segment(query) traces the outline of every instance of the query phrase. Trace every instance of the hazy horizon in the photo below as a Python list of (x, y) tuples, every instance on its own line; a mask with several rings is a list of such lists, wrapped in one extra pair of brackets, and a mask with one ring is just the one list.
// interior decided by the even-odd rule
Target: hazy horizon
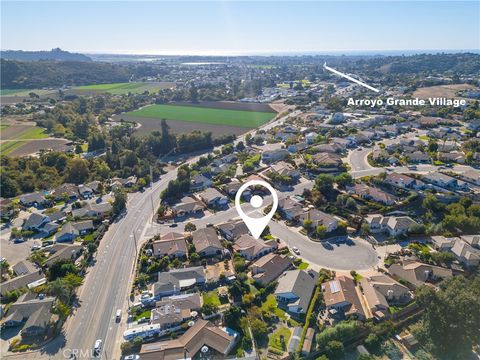
[(75, 2), (33, 2), (1, 1), (2, 49), (47, 50), (58, 47), (68, 51), (93, 54), (148, 55), (236, 56), (248, 55), (374, 52), (383, 53), (394, 51), (407, 52), (433, 52), (437, 51), (460, 52), (479, 50), (480, 46), (480, 3), (475, 1), (399, 2), (360, 1), (320, 2), (146, 2)]

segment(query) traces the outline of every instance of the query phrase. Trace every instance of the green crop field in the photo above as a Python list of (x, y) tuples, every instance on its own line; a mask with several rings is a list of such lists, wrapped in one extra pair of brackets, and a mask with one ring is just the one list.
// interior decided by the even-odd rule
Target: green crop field
[(0, 151), (1, 155), (7, 155), (11, 153), (11, 152), (27, 143), (27, 141), (7, 141), (9, 142), (2, 143), (0, 146)]
[(22, 132), (22, 133), (15, 137), (15, 140), (32, 139), (38, 139), (47, 138), (49, 134), (46, 134), (44, 129), (37, 127), (32, 127)]
[(51, 94), (55, 92), (55, 90), (37, 89), (1, 89), (0, 91), (0, 95), (3, 96), (29, 96), (30, 93), (34, 93), (40, 96), (40, 95), (44, 95)]
[(157, 92), (158, 90), (173, 87), (174, 85), (173, 83), (151, 82), (129, 82), (125, 83), (120, 83), (100, 84), (90, 85), (75, 87), (74, 90), (89, 92), (104, 92), (112, 94), (142, 93), (146, 91), (153, 92)]
[(203, 123), (214, 125), (223, 125), (247, 128), (253, 128), (258, 127), (275, 117), (276, 113), (268, 112), (248, 111), (208, 108), (202, 107), (170, 105), (152, 105), (141, 109), (127, 113), (127, 115), (140, 117), (172, 120)]

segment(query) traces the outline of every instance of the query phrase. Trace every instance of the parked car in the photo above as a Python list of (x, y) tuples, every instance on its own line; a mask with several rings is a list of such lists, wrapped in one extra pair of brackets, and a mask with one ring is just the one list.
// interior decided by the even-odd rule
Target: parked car
[(121, 318), (122, 311), (123, 310), (119, 309), (116, 311), (116, 315), (115, 320), (116, 322), (120, 322)]
[(299, 255), (300, 254), (300, 250), (296, 247), (294, 247), (296, 246), (292, 247), (292, 251), (296, 254)]
[(34, 244), (33, 246), (32, 244), (31, 251), (33, 251), (39, 250), (43, 247), (42, 246), (38, 244)]
[(141, 357), (139, 355), (135, 354), (130, 354), (132, 355), (128, 355), (124, 357), (124, 360), (137, 360)]

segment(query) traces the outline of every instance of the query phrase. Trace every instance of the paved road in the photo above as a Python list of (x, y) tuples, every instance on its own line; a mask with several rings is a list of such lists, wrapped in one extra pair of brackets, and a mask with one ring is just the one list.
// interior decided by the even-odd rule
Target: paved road
[[(96, 340), (100, 338), (103, 342), (102, 358), (106, 359), (119, 358), (120, 352), (121, 334), (123, 327), (114, 322), (115, 313), (117, 309), (123, 309), (122, 325), (126, 318), (126, 312), (130, 287), (135, 259), (135, 238), (138, 246), (146, 230), (151, 224), (151, 218), (160, 201), (160, 194), (175, 177), (176, 169), (167, 173), (149, 189), (142, 193), (130, 194), (127, 206), (128, 210), (124, 217), (112, 224), (100, 243), (97, 253), (95, 266), (91, 267), (79, 292), (79, 305), (64, 326), (63, 333), (39, 351), (34, 353), (34, 357), (63, 359), (69, 356), (74, 348), (80, 351), (77, 359), (87, 359), (92, 358), (92, 349)], [(295, 114), (291, 114), (267, 124), (263, 128), (276, 126)], [(199, 155), (187, 161), (190, 163), (197, 162)]]
[(104, 351), (103, 358), (112, 360), (112, 352), (119, 349), (120, 342), (116, 342), (119, 325), (114, 322), (115, 313), (117, 309), (123, 309), (125, 314), (127, 299), (129, 292), (129, 282), (134, 264), (135, 247), (132, 235), (134, 231), (138, 241), (152, 216), (152, 200), (154, 203), (154, 207), (158, 206), (160, 193), (176, 175), (176, 171), (172, 171), (163, 176), (153, 187), (142, 193), (135, 193), (130, 196), (127, 207), (128, 211), (124, 217), (112, 224), (100, 243), (97, 253), (95, 266), (90, 267), (84, 283), (79, 292), (79, 301), (80, 305), (64, 326), (64, 336), (60, 336), (43, 348), (41, 353), (54, 358), (64, 358), (70, 354), (71, 349), (79, 349), (85, 353), (78, 358), (85, 359), (90, 358), (89, 352), (93, 347), (96, 339), (102, 339)]
[[(294, 229), (288, 226), (283, 221), (276, 221), (272, 220), (269, 224), (271, 233), (291, 247), (296, 246), (301, 252), (301, 257), (317, 268), (323, 267), (338, 270), (361, 270), (368, 269), (376, 265), (378, 261), (377, 254), (370, 244), (360, 239), (355, 239), (350, 245), (342, 244), (327, 246), (317, 242), (314, 242)], [(153, 225), (145, 234), (148, 238), (157, 234), (165, 234), (172, 231), (182, 232), (186, 222), (191, 222), (199, 228), (205, 227), (207, 223), (218, 224), (233, 219), (240, 218), (234, 206), (230, 205), (231, 207), (227, 210), (213, 214), (209, 214), (199, 219), (187, 219), (186, 221), (178, 223), (177, 227), (171, 228), (165, 225)], [(285, 198), (294, 194), (302, 194), (304, 188), (311, 188), (312, 182), (298, 184), (293, 190), (285, 192), (277, 192), (279, 198)], [(263, 215), (259, 211), (252, 208), (249, 203), (244, 203), (242, 207), (245, 213), (252, 217), (258, 217)], [(267, 205), (271, 203), (269, 197), (265, 197), (264, 204)]]

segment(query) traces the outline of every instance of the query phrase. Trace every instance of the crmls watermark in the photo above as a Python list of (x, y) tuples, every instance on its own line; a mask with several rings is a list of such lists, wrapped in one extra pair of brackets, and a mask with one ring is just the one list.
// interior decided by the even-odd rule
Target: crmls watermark
[(63, 350), (63, 356), (67, 359), (73, 359), (71, 358), (78, 359), (90, 359), (95, 358), (95, 353), (93, 349), (70, 349), (68, 348)]

